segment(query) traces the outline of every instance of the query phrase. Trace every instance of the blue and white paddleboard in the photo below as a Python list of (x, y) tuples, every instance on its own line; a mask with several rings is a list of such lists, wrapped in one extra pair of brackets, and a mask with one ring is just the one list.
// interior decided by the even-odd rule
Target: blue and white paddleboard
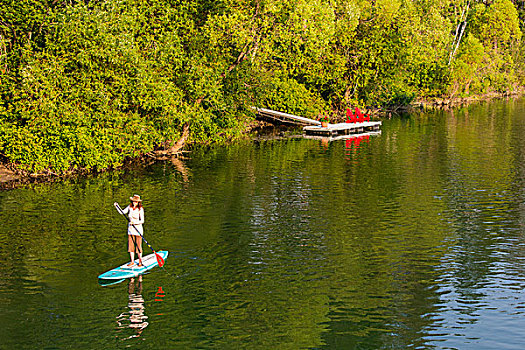
[[(138, 267), (138, 260), (139, 259), (135, 260), (135, 264), (132, 268), (127, 266), (129, 262), (118, 267), (108, 271), (98, 276), (99, 279), (110, 280), (119, 280), (138, 276), (148, 271), (157, 266), (158, 266), (158, 262), (154, 253), (142, 257), (143, 267)], [(168, 251), (158, 251), (157, 254), (161, 256), (165, 260), (168, 255)]]

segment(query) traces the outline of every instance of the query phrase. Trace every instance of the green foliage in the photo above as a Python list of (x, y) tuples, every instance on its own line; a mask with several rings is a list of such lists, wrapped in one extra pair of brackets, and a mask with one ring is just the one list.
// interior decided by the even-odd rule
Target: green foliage
[(381, 91), (382, 93), (380, 97), (382, 102), (382, 106), (387, 107), (392, 107), (409, 106), (414, 100), (416, 96), (413, 91), (406, 91), (406, 87), (397, 85), (393, 85), (393, 86), (386, 88)]
[(276, 77), (269, 82), (269, 85), (264, 94), (263, 105), (268, 108), (311, 118), (315, 118), (321, 111), (325, 110), (327, 106), (320, 96), (317, 95), (308, 90), (305, 86), (297, 82), (296, 80), (284, 77), (284, 78)]
[[(351, 105), (393, 106), (410, 104), (414, 98), (445, 95), (464, 96), (474, 93), (511, 90), (525, 81), (522, 34), (523, 4), (506, 0), (496, 0), (491, 3), (476, 2), (466, 13), (467, 1), (409, 0), (381, 1), (349, 0), (264, 0), (255, 2), (192, 0), (103, 0), (79, 2), (10, 0), (0, 3), (0, 155), (27, 171), (34, 172), (50, 171), (61, 173), (76, 169), (101, 169), (120, 166), (126, 158), (138, 156), (178, 140), (184, 125), (190, 126), (189, 142), (215, 142), (239, 136), (253, 116), (252, 106), (267, 107), (312, 118), (328, 108), (343, 109)], [(460, 41), (458, 33), (464, 12), (468, 25)], [(458, 51), (452, 55), (459, 40)]]
[(508, 46), (513, 41), (520, 41), (522, 34), (519, 25), (518, 12), (511, 0), (495, 0), (489, 7), (479, 3), (474, 10), (474, 16), (473, 31), (481, 40), (487, 46), (491, 44), (496, 50), (500, 46)]
[[(102, 169), (121, 165), (125, 158), (138, 156), (179, 137), (184, 124), (190, 122), (193, 140), (214, 139), (231, 137), (242, 130), (243, 123), (233, 115), (224, 101), (227, 94), (217, 83), (217, 71), (207, 66), (205, 58), (197, 58), (185, 51), (184, 46), (190, 38), (191, 26), (173, 25), (172, 20), (176, 18), (187, 19), (191, 14), (191, 10), (165, 6), (145, 1), (129, 1), (126, 6), (117, 1), (108, 1), (93, 9), (80, 4), (57, 13), (49, 32), (46, 47), (40, 51), (24, 51), (21, 56), (20, 75), (13, 98), (18, 102), (9, 105), (3, 118), (16, 120), (15, 128), (9, 132), (3, 132), (4, 145), (2, 151), (9, 160), (30, 172), (49, 170), (60, 173), (79, 168)], [(193, 78), (180, 81), (184, 76)]]
[(483, 93), (491, 91), (505, 92), (512, 90), (519, 80), (519, 76), (523, 74), (522, 65), (524, 51), (521, 42), (522, 33), (519, 26), (519, 19), (517, 9), (510, 0), (495, 0), (491, 5), (477, 4), (472, 11), (472, 23), (471, 34), (463, 44), (461, 57), (453, 66), (452, 71), (455, 78), (452, 88), (452, 93), (462, 89), (464, 95), (471, 93)]
[(484, 48), (477, 38), (469, 33), (458, 55), (457, 59), (453, 62), (452, 69), (452, 78), (453, 84), (451, 87), (452, 91), (452, 95), (458, 94), (461, 96), (467, 96), (470, 91), (476, 93), (485, 93), (483, 85), (482, 87), (483, 76), (480, 72), (484, 53)]
[(449, 80), (449, 73), (447, 63), (450, 45), (450, 33), (452, 29), (452, 25), (443, 13), (443, 3), (429, 1), (421, 3), (413, 3), (403, 9), (401, 30), (403, 37), (411, 38), (405, 42), (407, 51), (404, 77), (405, 85), (420, 96), (442, 96), (446, 90)]

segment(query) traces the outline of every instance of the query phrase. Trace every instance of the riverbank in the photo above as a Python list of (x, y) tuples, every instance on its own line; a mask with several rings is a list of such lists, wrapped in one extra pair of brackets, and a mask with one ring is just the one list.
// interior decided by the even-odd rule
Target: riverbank
[(0, 190), (7, 190), (16, 188), (21, 185), (61, 181), (68, 179), (73, 179), (80, 176), (95, 176), (98, 174), (119, 169), (142, 167), (147, 166), (157, 161), (168, 160), (178, 168), (182, 167), (180, 153), (179, 155), (171, 157), (151, 157), (148, 153), (139, 157), (127, 160), (120, 168), (111, 168), (95, 171), (91, 171), (84, 169), (79, 169), (62, 174), (57, 174), (52, 172), (32, 173), (25, 173), (22, 171), (13, 170), (9, 165), (0, 163)]
[(56, 174), (50, 173), (28, 174), (14, 170), (10, 167), (4, 163), (5, 164), (0, 164), (0, 190), (6, 190), (15, 188), (20, 185), (27, 184), (35, 183), (50, 182), (68, 177), (84, 175), (88, 173), (87, 171), (83, 170), (76, 172), (72, 172), (66, 175), (60, 176)]
[(0, 164), (0, 186), (7, 183), (20, 180), (21, 176), (17, 174), (13, 171), (8, 169), (5, 165)]
[[(438, 109), (446, 110), (459, 107), (466, 106), (477, 103), (493, 101), (493, 100), (509, 98), (520, 98), (525, 96), (525, 87), (521, 87), (515, 91), (503, 93), (492, 92), (480, 95), (465, 97), (441, 97), (417, 99), (408, 105), (383, 107), (382, 108), (374, 107), (362, 108), (361, 111), (364, 114), (369, 114), (378, 119), (389, 118), (397, 114), (411, 113), (421, 111), (430, 111)], [(331, 123), (337, 123), (344, 122), (346, 118), (345, 110), (341, 110), (331, 117)]]
[(525, 95), (525, 87), (521, 87), (515, 91), (503, 93), (492, 92), (480, 95), (464, 97), (441, 97), (422, 99), (418, 99), (412, 103), (412, 107), (426, 110), (427, 109), (448, 109), (477, 103), (506, 98), (518, 98)]
[[(403, 106), (381, 109), (377, 108), (363, 109), (363, 112), (372, 115), (377, 119), (389, 118), (393, 115), (403, 113), (407, 113), (424, 110), (447, 109), (504, 98), (519, 98), (525, 96), (525, 88), (522, 88), (517, 91), (512, 93), (489, 93), (482, 95), (467, 97), (445, 98), (419, 99), (415, 101), (409, 106)], [(82, 169), (62, 175), (51, 173), (28, 174), (17, 171), (4, 160), (0, 162), (0, 190), (14, 188), (19, 185), (28, 183), (53, 181), (69, 177), (92, 173)], [(275, 127), (265, 121), (259, 120), (255, 120), (247, 125), (245, 135), (254, 135), (262, 130)], [(140, 164), (148, 164), (155, 160), (146, 154), (138, 158), (127, 161), (123, 167)], [(336, 122), (343, 122), (345, 118), (344, 112), (341, 112), (331, 121)], [(181, 144), (177, 145), (177, 152), (181, 150), (185, 140), (183, 136)]]

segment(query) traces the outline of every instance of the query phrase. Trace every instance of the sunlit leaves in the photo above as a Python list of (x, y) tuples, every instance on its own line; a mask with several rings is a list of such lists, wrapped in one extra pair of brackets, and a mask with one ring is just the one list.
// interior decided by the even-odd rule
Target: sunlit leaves
[(476, 5), (474, 16), (474, 32), (482, 41), (496, 45), (501, 44), (508, 45), (510, 41), (516, 41), (521, 39), (522, 34), (519, 27), (519, 22), (517, 9), (510, 0), (495, 0), (489, 7), (482, 4)]
[[(463, 43), (463, 54), (461, 59), (464, 63), (459, 62), (453, 68), (453, 74), (459, 77), (470, 74), (474, 68), (477, 74), (469, 76), (467, 85), (460, 89), (465, 92), (484, 93), (492, 91), (499, 91), (503, 92), (511, 90), (518, 80), (518, 75), (523, 73), (516, 72), (516, 68), (520, 67), (519, 62), (523, 61), (523, 49), (520, 43), (522, 35), (519, 25), (518, 13), (516, 8), (510, 0), (497, 0), (488, 5), (480, 3), (475, 5), (471, 14), (471, 35), (468, 41)], [(454, 92), (459, 87), (453, 86)], [(482, 46), (483, 53), (479, 54)], [(456, 85), (464, 78), (460, 78)], [(472, 81), (473, 85), (469, 86)]]
[(477, 38), (473, 35), (469, 33), (456, 59), (452, 65), (452, 78), (451, 95), (456, 95), (463, 96), (467, 95), (470, 90), (472, 85), (474, 91), (479, 92), (484, 90), (483, 84), (481, 85), (483, 76), (480, 71), (484, 53), (484, 48)]
[[(60, 172), (73, 168), (101, 169), (121, 164), (125, 158), (139, 155), (178, 139), (184, 125), (190, 125), (189, 141), (217, 141), (240, 135), (253, 116), (251, 106), (266, 107), (310, 117), (330, 108), (343, 109), (350, 105), (388, 106), (411, 103), (413, 98), (501, 91), (512, 88), (523, 75), (523, 51), (518, 13), (510, 0), (475, 2), (445, 0), (336, 0), (243, 0), (194, 1), (172, 0), (104, 0), (83, 2), (9, 1), (0, 4), (0, 152), (10, 160), (31, 171), (49, 169)], [(463, 38), (458, 35), (459, 24), (466, 20), (467, 26)], [(458, 50), (450, 65), (449, 59), (457, 44)]]

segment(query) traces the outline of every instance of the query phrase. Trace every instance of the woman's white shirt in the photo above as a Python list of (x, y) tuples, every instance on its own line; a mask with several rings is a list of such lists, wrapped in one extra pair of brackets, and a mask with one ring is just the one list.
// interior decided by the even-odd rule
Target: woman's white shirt
[[(143, 229), (142, 225), (144, 222), (144, 208), (133, 208), (129, 206), (122, 210), (124, 214), (128, 214), (129, 220), (130, 220), (130, 224), (128, 226), (128, 235), (132, 235), (139, 236), (143, 233)], [(136, 232), (139, 230), (140, 234)], [(132, 225), (132, 224), (134, 224), (135, 229)]]

